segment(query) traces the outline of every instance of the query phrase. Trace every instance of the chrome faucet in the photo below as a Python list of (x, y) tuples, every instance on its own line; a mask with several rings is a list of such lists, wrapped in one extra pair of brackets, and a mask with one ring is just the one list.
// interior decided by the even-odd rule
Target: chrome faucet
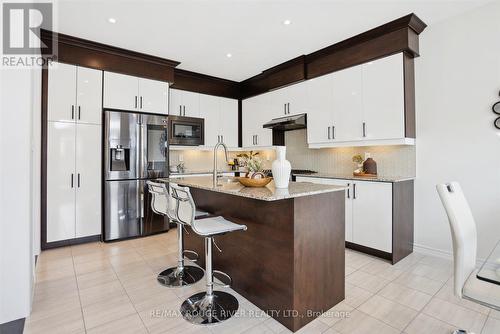
[(220, 141), (215, 145), (214, 150), (214, 156), (213, 175), (213, 184), (215, 188), (217, 185), (218, 174), (217, 167), (217, 152), (219, 147), (222, 146), (224, 149), (226, 163), (228, 162), (227, 149), (226, 145), (221, 141)]

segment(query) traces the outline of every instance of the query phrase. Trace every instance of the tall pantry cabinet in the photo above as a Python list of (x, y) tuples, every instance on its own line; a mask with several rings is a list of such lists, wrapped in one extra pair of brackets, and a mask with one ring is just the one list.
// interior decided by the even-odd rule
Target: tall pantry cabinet
[(101, 235), (101, 131), (102, 109), (102, 71), (88, 68), (60, 63), (56, 63), (48, 69), (47, 138), (47, 243), (92, 236)]

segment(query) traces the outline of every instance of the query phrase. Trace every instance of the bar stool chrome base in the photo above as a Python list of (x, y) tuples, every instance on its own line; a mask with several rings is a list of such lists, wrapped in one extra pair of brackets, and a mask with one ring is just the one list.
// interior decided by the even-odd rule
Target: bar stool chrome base
[(218, 323), (228, 319), (237, 313), (239, 304), (236, 298), (231, 294), (221, 291), (214, 291), (211, 297), (205, 292), (201, 292), (194, 295), (185, 300), (181, 306), (181, 313), (184, 319), (194, 324), (207, 325)]
[(201, 280), (204, 276), (204, 272), (201, 268), (194, 266), (188, 266), (183, 266), (183, 270), (176, 267), (169, 268), (163, 271), (158, 275), (157, 280), (161, 285), (168, 287), (181, 287), (191, 285)]

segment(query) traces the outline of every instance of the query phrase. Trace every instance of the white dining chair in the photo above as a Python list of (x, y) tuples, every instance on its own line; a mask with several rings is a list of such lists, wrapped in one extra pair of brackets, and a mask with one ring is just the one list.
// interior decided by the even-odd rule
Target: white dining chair
[[(445, 184), (438, 184), (436, 188), (448, 217), (452, 237), (454, 264), (454, 294), (459, 297), (500, 311), (500, 286), (495, 284), (484, 281), (477, 278), (476, 260), (477, 246), (477, 236), (476, 225), (471, 211), (467, 201), (458, 182), (452, 182)], [(457, 330), (453, 333), (468, 333), (463, 330)]]

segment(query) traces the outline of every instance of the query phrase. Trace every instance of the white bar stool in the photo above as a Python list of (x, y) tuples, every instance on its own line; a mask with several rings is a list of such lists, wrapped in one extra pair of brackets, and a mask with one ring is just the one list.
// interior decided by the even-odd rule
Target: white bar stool
[[(191, 285), (201, 280), (204, 275), (204, 270), (198, 267), (184, 264), (184, 260), (185, 254), (191, 254), (196, 257), (190, 261), (196, 261), (199, 256), (196, 252), (189, 250), (184, 250), (183, 233), (184, 224), (177, 219), (176, 208), (176, 204), (170, 193), (166, 184), (147, 181), (149, 191), (152, 195), (152, 199), (151, 203), (152, 209), (155, 213), (166, 216), (172, 221), (177, 224), (178, 254), (177, 266), (168, 268), (162, 271), (157, 277), (158, 282), (162, 285), (168, 287), (179, 287)], [(199, 217), (209, 217), (208, 212), (196, 211), (196, 219)]]
[(206, 325), (218, 323), (228, 319), (235, 314), (239, 306), (237, 299), (231, 294), (221, 291), (214, 291), (213, 286), (214, 285), (213, 274), (215, 273), (223, 275), (229, 279), (229, 285), (216, 284), (225, 287), (229, 287), (232, 282), (230, 276), (225, 273), (213, 269), (212, 264), (212, 245), (214, 236), (236, 231), (247, 230), (246, 226), (233, 223), (219, 216), (194, 220), (196, 207), (188, 187), (180, 187), (176, 184), (171, 183), (172, 197), (177, 200), (178, 210), (178, 219), (185, 224), (190, 226), (195, 233), (205, 238), (206, 291), (195, 294), (185, 300), (181, 306), (181, 313), (186, 320), (192, 323)]

